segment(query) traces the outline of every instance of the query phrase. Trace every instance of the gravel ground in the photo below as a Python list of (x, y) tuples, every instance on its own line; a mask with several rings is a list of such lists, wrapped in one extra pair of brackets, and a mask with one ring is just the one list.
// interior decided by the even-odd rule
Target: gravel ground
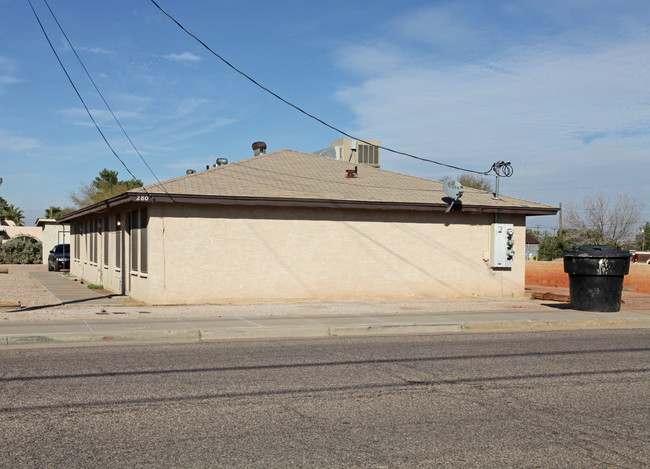
[(29, 275), (29, 272), (40, 271), (47, 271), (47, 265), (38, 265), (6, 265), (0, 266), (7, 268), (9, 274), (0, 274), (0, 300), (19, 300), (22, 307), (30, 307), (57, 304), (61, 301), (45, 289)]
[[(244, 317), (248, 316), (374, 314), (402, 312), (407, 313), (428, 312), (505, 311), (547, 308), (562, 311), (553, 307), (553, 302), (532, 300), (530, 296), (511, 298), (490, 298), (484, 297), (462, 298), (409, 298), (390, 300), (383, 298), (369, 298), (352, 300), (330, 301), (308, 300), (285, 302), (249, 303), (231, 303), (196, 305), (152, 306), (126, 301), (119, 305), (108, 306), (86, 305), (81, 304), (65, 305), (30, 276), (28, 272), (48, 270), (46, 265), (4, 265), (8, 270), (8, 274), (0, 274), (0, 300), (19, 300), (22, 308), (0, 308), (0, 320), (5, 321), (27, 321), (95, 319), (107, 320), (116, 319), (193, 317)], [(650, 312), (650, 295), (624, 293), (625, 309), (636, 311)], [(532, 287), (540, 290), (568, 294), (568, 289), (555, 289), (548, 287)]]

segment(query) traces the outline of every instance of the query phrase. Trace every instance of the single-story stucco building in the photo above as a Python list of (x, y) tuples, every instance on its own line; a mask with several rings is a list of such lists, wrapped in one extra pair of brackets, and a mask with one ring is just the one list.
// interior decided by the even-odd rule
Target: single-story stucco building
[(192, 304), (231, 301), (260, 301), (298, 299), (334, 299), (383, 297), (523, 296), (524, 292), (525, 240), (525, 216), (556, 214), (557, 208), (546, 205), (467, 188), (459, 202), (447, 213), (450, 204), (441, 182), (400, 174), (368, 166), (359, 166), (317, 155), (288, 150), (282, 150), (193, 173), (128, 192), (62, 217), (59, 222), (71, 223), (71, 273), (86, 281), (149, 304)]
[(17, 226), (15, 222), (11, 220), (0, 219), (0, 244), (20, 236), (29, 236), (38, 241), (43, 241), (42, 228), (35, 226), (34, 227), (28, 226)]
[(51, 250), (58, 244), (63, 244), (70, 243), (70, 226), (67, 224), (61, 224), (57, 222), (57, 220), (50, 218), (38, 218), (36, 221), (36, 226), (42, 229), (42, 239), (43, 245), (42, 262), (45, 266), (48, 262), (48, 257)]

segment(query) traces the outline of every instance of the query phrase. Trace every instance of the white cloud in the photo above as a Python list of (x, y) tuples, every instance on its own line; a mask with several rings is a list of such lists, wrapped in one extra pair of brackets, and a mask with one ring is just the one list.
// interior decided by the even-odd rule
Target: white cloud
[(0, 89), (4, 86), (12, 84), (19, 83), (21, 80), (18, 79), (10, 76), (4, 75), (0, 75)]
[[(403, 31), (383, 44), (353, 44), (339, 51), (339, 64), (361, 64), (362, 69), (373, 61), (377, 66), (355, 83), (340, 89), (334, 96), (355, 115), (357, 136), (380, 139), (387, 146), (469, 169), (486, 170), (493, 162), (501, 159), (513, 161), (517, 178), (508, 181), (507, 187), (524, 191), (551, 182), (562, 189), (580, 185), (573, 182), (579, 173), (593, 185), (614, 185), (624, 190), (626, 184), (639, 182), (641, 177), (636, 168), (647, 165), (650, 134), (648, 119), (650, 112), (650, 89), (646, 86), (650, 72), (650, 42), (647, 31), (634, 30), (601, 37), (586, 29), (517, 43), (501, 44), (490, 53), (479, 58), (456, 53), (454, 60), (437, 61), (428, 47), (413, 47), (413, 41), (402, 42)], [(393, 170), (424, 171), (427, 177), (440, 177), (453, 171), (426, 164), (424, 166), (384, 151), (381, 166)], [(560, 196), (557, 187), (544, 195), (557, 201)], [(409, 30), (414, 35), (425, 32), (417, 23)], [(426, 38), (429, 43), (442, 42), (435, 33)], [(431, 25), (431, 17), (418, 20)], [(467, 25), (459, 24), (459, 35)]]
[(180, 62), (188, 62), (195, 63), (200, 61), (201, 57), (189, 52), (184, 52), (180, 54), (174, 53), (165, 55), (162, 57), (168, 60)]
[(5, 72), (15, 72), (16, 68), (15, 64), (11, 60), (6, 57), (2, 56), (0, 56), (0, 71)]
[(396, 46), (378, 41), (373, 43), (357, 44), (353, 44), (343, 49), (339, 50), (335, 59), (337, 65), (346, 71), (365, 76), (373, 76), (390, 71), (397, 70), (408, 65), (402, 52)]
[(475, 7), (470, 4), (454, 3), (453, 4), (438, 6), (414, 11), (395, 22), (395, 30), (401, 36), (412, 41), (439, 47), (458, 49), (474, 46), (484, 38), (484, 29), (488, 23), (471, 21), (477, 13)]
[(184, 119), (181, 121), (176, 121), (174, 124), (167, 126), (163, 129), (165, 133), (164, 142), (184, 142), (200, 136), (213, 133), (217, 129), (230, 125), (236, 121), (236, 119), (223, 117), (213, 118), (209, 121), (205, 118), (201, 117), (196, 119)]
[(105, 49), (98, 47), (78, 47), (79, 50), (81, 50), (95, 54), (106, 55), (110, 55), (114, 54), (114, 52), (110, 50)]
[(9, 131), (4, 129), (0, 129), (0, 152), (7, 153), (28, 151), (41, 147), (41, 143), (37, 140), (32, 138), (16, 136)]
[(407, 132), (420, 139), (425, 135), (450, 152), (461, 140), (463, 148), (473, 147), (472, 152), (483, 153), (487, 143), (499, 147), (514, 144), (534, 144), (538, 147), (552, 148), (560, 137), (563, 145), (574, 139), (588, 144), (589, 135), (601, 138), (614, 138), (636, 133), (644, 128), (650, 106), (650, 96), (643, 78), (650, 75), (650, 64), (635, 59), (639, 53), (650, 58), (650, 45), (637, 45), (622, 46), (587, 54), (574, 54), (551, 48), (545, 51), (517, 50), (508, 58), (496, 63), (451, 66), (441, 69), (421, 66), (389, 71), (338, 92), (337, 99), (350, 106), (361, 127), (372, 133), (397, 136)]
[(9, 59), (0, 55), (0, 94), (2, 94), (6, 86), (22, 82), (18, 79), (13, 76), (17, 69), (14, 63)]
[[(60, 114), (72, 120), (74, 125), (85, 126), (94, 126), (85, 109), (81, 108), (69, 108), (58, 111)], [(98, 109), (90, 109), (90, 112), (97, 123), (113, 123), (115, 122), (112, 115), (108, 110)], [(121, 122), (125, 119), (144, 119), (145, 116), (142, 113), (134, 111), (123, 111), (115, 110), (114, 114)]]
[(209, 101), (207, 99), (199, 98), (185, 98), (179, 103), (177, 110), (179, 117), (185, 116), (193, 113), (198, 108)]

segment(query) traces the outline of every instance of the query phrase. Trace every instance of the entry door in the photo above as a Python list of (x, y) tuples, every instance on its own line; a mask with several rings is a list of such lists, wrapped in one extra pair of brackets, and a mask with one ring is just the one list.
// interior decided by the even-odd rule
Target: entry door
[(115, 241), (116, 251), (115, 264), (119, 271), (121, 287), (120, 292), (123, 295), (128, 295), (130, 291), (130, 261), (129, 239), (130, 235), (130, 222), (128, 214), (122, 214), (116, 214), (115, 227)]

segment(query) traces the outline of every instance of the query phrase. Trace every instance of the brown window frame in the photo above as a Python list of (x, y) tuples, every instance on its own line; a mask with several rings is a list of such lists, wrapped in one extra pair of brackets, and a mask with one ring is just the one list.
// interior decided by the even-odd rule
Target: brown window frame
[(103, 265), (108, 268), (109, 262), (109, 234), (110, 230), (109, 225), (109, 218), (105, 217), (103, 220)]
[(139, 267), (138, 240), (138, 210), (134, 210), (129, 213), (129, 217), (130, 221), (129, 225), (130, 231), (131, 256), (130, 263), (131, 261), (130, 270), (136, 272), (137, 272)]
[(149, 218), (147, 207), (140, 210), (140, 223), (139, 227), (140, 243), (140, 273), (148, 273), (148, 235), (147, 231)]
[(81, 223), (75, 223), (72, 228), (73, 232), (74, 242), (74, 259), (78, 261), (80, 258), (80, 247), (82, 227)]

